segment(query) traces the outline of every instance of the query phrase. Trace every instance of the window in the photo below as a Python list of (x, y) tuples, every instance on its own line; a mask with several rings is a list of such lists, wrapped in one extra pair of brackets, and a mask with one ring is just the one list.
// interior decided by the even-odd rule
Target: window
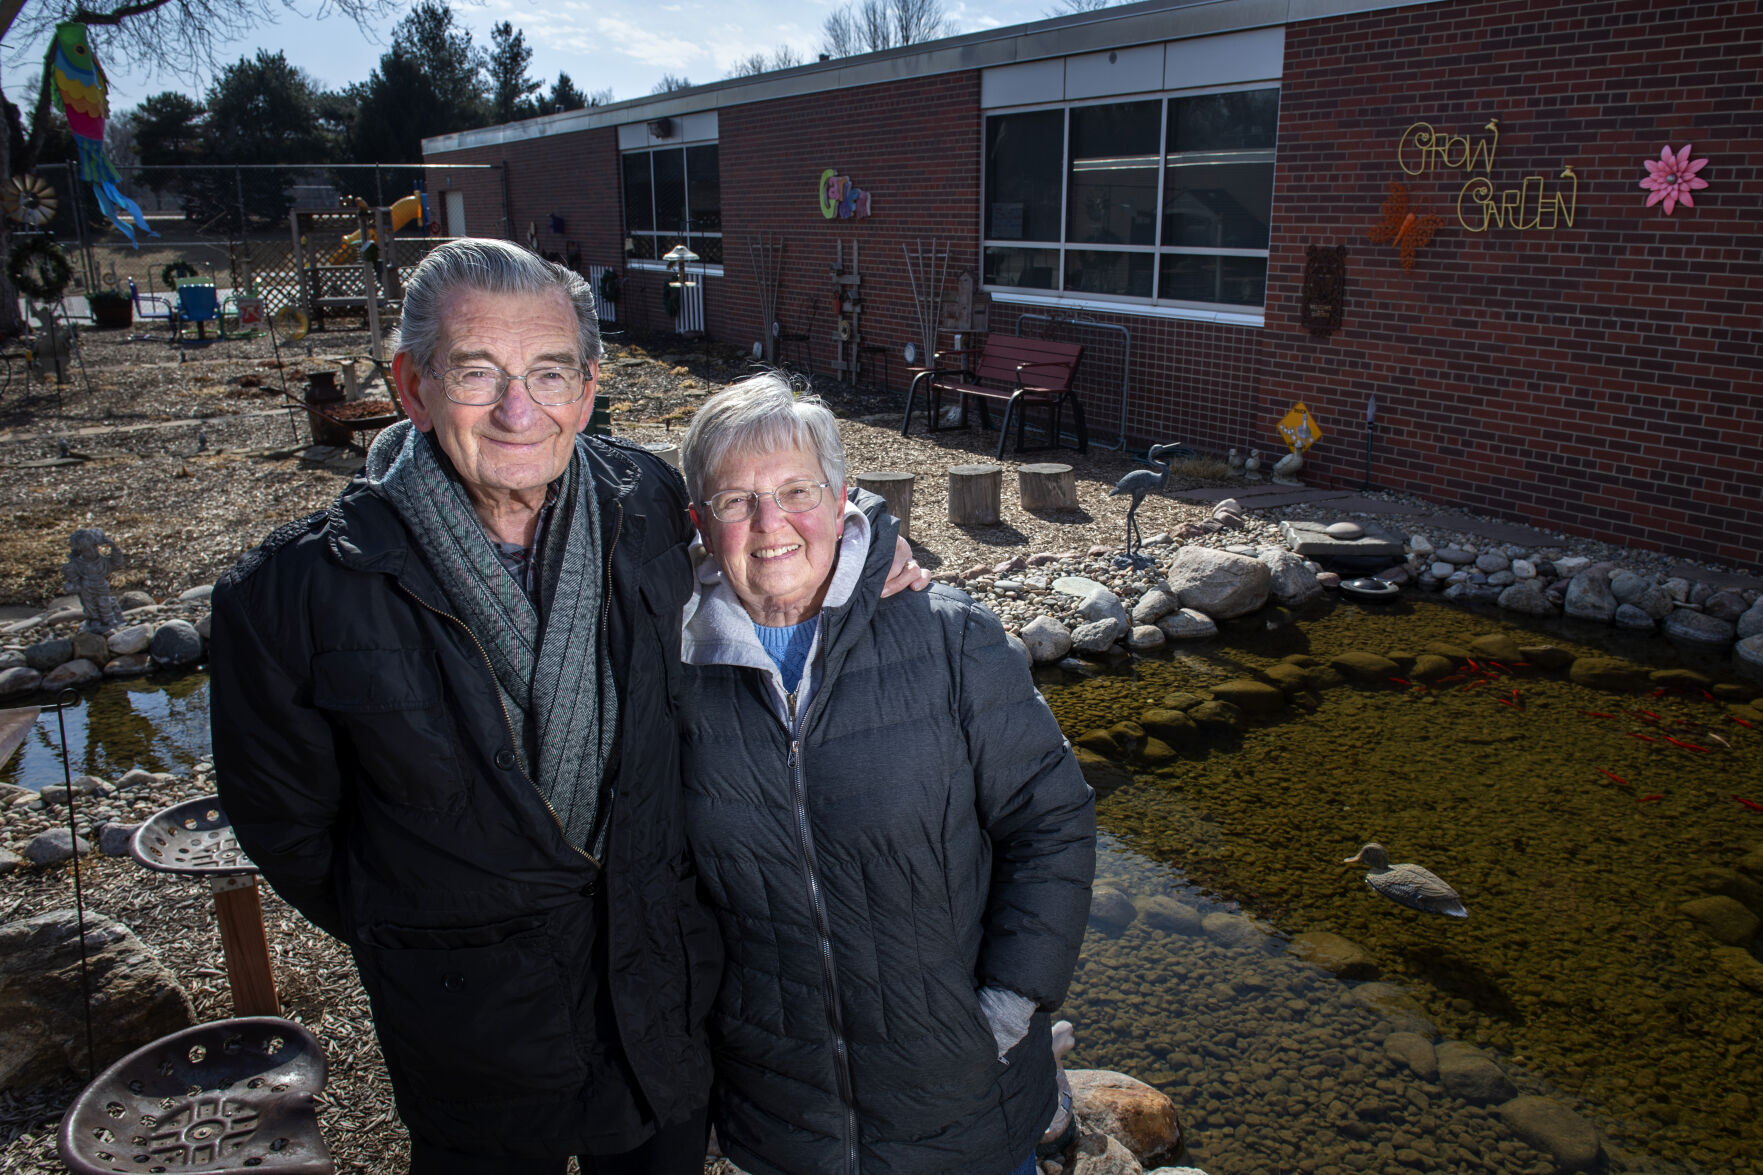
[(1194, 308), (1259, 309), (1264, 305), (1279, 91), (1268, 89), (1114, 102), (989, 116), (986, 127), (983, 281), (989, 285)]
[(626, 234), (632, 244), (631, 258), (638, 260), (657, 260), (683, 242), (708, 265), (720, 265), (723, 261), (720, 204), (719, 149), (715, 144), (626, 152), (622, 157)]

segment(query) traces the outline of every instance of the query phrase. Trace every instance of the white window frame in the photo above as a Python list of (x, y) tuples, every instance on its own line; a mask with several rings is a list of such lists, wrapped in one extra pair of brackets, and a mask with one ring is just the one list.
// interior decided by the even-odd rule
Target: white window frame
[[(712, 146), (721, 147), (718, 140), (682, 142), (649, 142), (642, 146), (620, 152), (619, 188), (625, 239), (640, 235), (658, 238), (675, 235), (677, 230), (665, 232), (659, 229), (632, 231), (629, 226), (628, 208), (623, 208), (624, 175), (623, 170), (626, 157), (637, 155), (651, 156), (658, 151), (677, 150), (688, 153), (694, 147)], [(625, 269), (641, 271), (666, 272), (672, 268), (660, 259), (642, 259), (626, 254), (624, 261)], [(724, 264), (696, 262), (690, 264), (690, 274), (720, 277), (724, 276)], [(726, 240), (725, 230), (713, 231), (687, 230), (687, 236)], [(683, 165), (686, 169), (686, 187), (689, 212), (690, 186), (689, 153)], [(654, 186), (652, 163), (650, 186), (652, 202)], [(718, 153), (719, 191), (720, 187), (720, 149)]]
[[(1171, 254), (1269, 259), (1271, 250), (1191, 246), (1167, 246), (1162, 242), (1168, 165), (1167, 124), (1171, 100), (1227, 93), (1282, 90), (1279, 81), (1260, 81), (1122, 94), (983, 109), (980, 122), (981, 196), (979, 209), (980, 267), (983, 276), (986, 248), (1049, 249), (1057, 255), (1057, 282), (1063, 286), (1067, 252), (1152, 253), (1151, 297), (1043, 290), (982, 282), (981, 287), (995, 301), (1013, 304), (1131, 314), (1141, 316), (1259, 326), (1265, 325), (1265, 303), (1260, 307), (1159, 298), (1164, 256)], [(1070, 179), (1070, 114), (1071, 110), (1154, 100), (1159, 103), (1158, 206), (1154, 242), (1148, 246), (1068, 242)], [(1059, 242), (996, 239), (984, 236), (989, 205), (989, 166), (986, 160), (990, 118), (1053, 110), (1064, 112), (1060, 177)], [(1255, 159), (1233, 152), (1231, 161), (1277, 164), (1277, 126), (1275, 147), (1254, 149)]]

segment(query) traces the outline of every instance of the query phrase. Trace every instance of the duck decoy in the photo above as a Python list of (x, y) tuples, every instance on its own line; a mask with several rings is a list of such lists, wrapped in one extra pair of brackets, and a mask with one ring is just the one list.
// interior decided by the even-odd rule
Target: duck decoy
[(1378, 893), (1402, 905), (1425, 912), (1467, 918), (1468, 912), (1457, 892), (1447, 883), (1427, 869), (1411, 863), (1390, 864), (1387, 851), (1381, 844), (1368, 843), (1355, 856), (1344, 859), (1344, 863), (1365, 865), (1369, 871), (1365, 876), (1366, 883)]

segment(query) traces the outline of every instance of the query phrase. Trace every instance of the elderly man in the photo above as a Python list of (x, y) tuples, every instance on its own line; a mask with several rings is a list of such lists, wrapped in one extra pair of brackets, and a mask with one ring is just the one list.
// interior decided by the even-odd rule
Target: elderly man
[(701, 1170), (710, 1072), (702, 1024), (722, 966), (716, 927), (701, 907), (684, 835), (675, 713), (681, 608), (692, 585), (687, 504), (678, 473), (642, 450), (579, 436), (591, 414), (601, 347), (591, 291), (580, 277), (502, 241), (460, 240), (435, 249), (410, 278), (392, 376), (409, 419), (380, 434), (364, 471), (327, 510), (278, 529), (215, 587), (211, 718), (221, 797), (244, 847), (282, 897), (354, 952), (419, 1174), (561, 1172), (570, 1154), (589, 1172), (695, 1175)]

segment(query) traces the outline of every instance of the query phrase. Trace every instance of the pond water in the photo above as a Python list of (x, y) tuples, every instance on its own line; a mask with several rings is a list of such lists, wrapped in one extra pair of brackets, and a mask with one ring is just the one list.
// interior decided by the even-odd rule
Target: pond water
[[(140, 678), (102, 683), (98, 688), (84, 692), (80, 703), (62, 711), (70, 753), (69, 769), (74, 777), (90, 774), (113, 780), (137, 766), (152, 772), (183, 772), (210, 755), (208, 679), (204, 672), (164, 679)], [(60, 731), (55, 708), (46, 705), (18, 750), (0, 768), (0, 781), (34, 789), (64, 783)]]
[[(1131, 903), (1093, 921), (1066, 1011), (1079, 1031), (1071, 1066), (1122, 1069), (1171, 1094), (1187, 1131), (1189, 1160), (1217, 1175), (1360, 1171), (1547, 1175), (1555, 1165), (1515, 1137), (1493, 1105), (1468, 1104), (1392, 1058), (1385, 1044), (1392, 1029), (1416, 1028), (1487, 1050), (1525, 1094), (1545, 1094), (1590, 1118), (1607, 1140), (1613, 1170), (1680, 1175), (1763, 1175), (1763, 995), (1736, 978), (1749, 954), (1721, 946), (1681, 914), (1678, 904), (1716, 890), (1738, 860), (1763, 845), (1763, 816), (1732, 797), (1763, 801), (1763, 732), (1724, 720), (1728, 707), (1691, 688), (1612, 695), (1536, 669), (1511, 668), (1486, 684), (1335, 686), (1229, 736), (1192, 743), (1099, 803), (1103, 842), (1096, 884)], [(1325, 605), (1291, 625), (1258, 618), (1225, 626), (1218, 639), (1092, 677), (1042, 671), (1042, 691), (1072, 738), (1159, 707), (1170, 695), (1252, 675), (1296, 654), (1322, 661), (1347, 650), (1419, 653), (1430, 641), (1460, 646), (1489, 631), (1589, 654), (1621, 653), (1660, 668), (1685, 664), (1663, 641), (1623, 642), (1607, 630), (1532, 630), (1420, 598), (1389, 606)], [(194, 674), (168, 682), (107, 683), (66, 714), (75, 774), (184, 769), (209, 755), (207, 677)], [(1343, 859), (1371, 839), (1443, 876), (1460, 891), (1471, 915), (1461, 921), (1407, 911), (1373, 892)], [(1327, 930), (1362, 946), (1381, 973), (1376, 982), (1345, 982), (1285, 952), (1293, 936)], [(35, 788), (62, 780), (53, 710), (46, 711), (0, 779)], [(1672, 730), (1705, 752), (1662, 740)]]
[[(1425, 691), (1394, 682), (1323, 689), (1313, 710), (1293, 707), (1222, 740), (1192, 746), (1100, 801), (1104, 845), (1097, 885), (1121, 891), (1139, 912), (1123, 931), (1093, 923), (1067, 1012), (1079, 1028), (1074, 1065), (1115, 1068), (1145, 1077), (1172, 1095), (1190, 1131), (1190, 1157), (1214, 1175), (1284, 1171), (1546, 1172), (1555, 1168), (1506, 1129), (1496, 1109), (1454, 1099), (1386, 1054), (1383, 1037), (1419, 1017), (1442, 1037), (1483, 1048), (1514, 1076), (1519, 1092), (1549, 1095), (1591, 1119), (1609, 1141), (1615, 1170), (1763, 1173), (1763, 996), (1737, 979), (1756, 957), (1717, 942), (1678, 911), (1679, 904), (1731, 885), (1731, 866), (1763, 845), (1763, 815), (1733, 797), (1763, 801), (1763, 732), (1726, 720), (1729, 707), (1695, 687), (1614, 695), (1525, 667), (1475, 688), (1476, 673)], [(1135, 662), (1121, 675), (1043, 680), (1043, 691), (1071, 737), (1154, 709), (1169, 695), (1247, 676), (1295, 653), (1325, 661), (1346, 650), (1419, 653), (1429, 641), (1460, 646), (1489, 631), (1601, 656), (1609, 650), (1423, 600), (1391, 607), (1338, 604), (1296, 625), (1271, 629), (1260, 619), (1228, 627), (1212, 646)], [(1372, 839), (1452, 882), (1471, 912), (1463, 921), (1410, 911), (1373, 892), (1343, 859)], [(1283, 953), (1289, 937), (1327, 930), (1362, 946), (1382, 973), (1378, 984), (1347, 983)], [(1199, 931), (1176, 905), (1247, 916), (1272, 934), (1232, 936), (1241, 921)], [(1662, 641), (1626, 648), (1680, 666)]]

